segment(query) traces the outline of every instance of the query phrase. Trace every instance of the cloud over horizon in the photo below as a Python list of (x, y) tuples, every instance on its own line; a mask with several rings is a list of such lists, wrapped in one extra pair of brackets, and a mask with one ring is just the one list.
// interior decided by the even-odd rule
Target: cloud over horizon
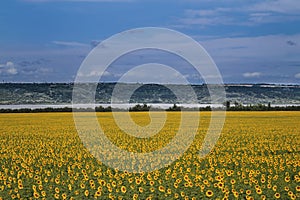
[(246, 78), (260, 77), (262, 74), (259, 72), (246, 72), (248, 73), (243, 73), (243, 76)]
[(15, 67), (14, 63), (10, 61), (9, 61), (4, 64), (0, 64), (0, 75), (5, 75), (3, 76), (10, 75), (14, 75), (18, 74), (18, 72), (16, 68)]
[(58, 46), (73, 47), (87, 47), (90, 45), (82, 43), (78, 42), (73, 42), (75, 41), (70, 42), (66, 41), (52, 41), (52, 43), (58, 45)]

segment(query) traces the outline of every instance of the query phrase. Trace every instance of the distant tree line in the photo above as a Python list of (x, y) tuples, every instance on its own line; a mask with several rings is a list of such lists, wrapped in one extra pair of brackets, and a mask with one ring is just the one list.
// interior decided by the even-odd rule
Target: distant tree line
[(151, 106), (146, 105), (148, 104), (144, 104), (142, 105), (138, 104), (133, 107), (130, 107), (129, 110), (131, 112), (141, 112), (150, 111)]
[(233, 102), (233, 106), (231, 106), (231, 102), (229, 101), (227, 101), (223, 104), (226, 106), (226, 110), (229, 111), (300, 111), (300, 106), (271, 106), (271, 105), (270, 101), (267, 105), (259, 103), (260, 104), (251, 105), (253, 104), (247, 105), (245, 106), (238, 102)]
[[(140, 105), (142, 104), (138, 104), (128, 109), (116, 108), (112, 109), (110, 106), (106, 107), (101, 106), (94, 108), (96, 109), (90, 108), (75, 108), (73, 109), (69, 107), (57, 108), (50, 108), (52, 107), (44, 108), (40, 108), (32, 109), (28, 108), (14, 109), (0, 109), (0, 113), (32, 113), (53, 112), (107, 112), (118, 111), (123, 112), (121, 111), (138, 112), (144, 112), (153, 111), (166, 111), (170, 112), (175, 111), (210, 111), (213, 109), (209, 106), (197, 108), (190, 108), (177, 106), (175, 103), (173, 106), (166, 109), (158, 108), (153, 108), (146, 104)], [(213, 110), (217, 110), (238, 111), (300, 111), (300, 106), (287, 106), (283, 107), (279, 106), (273, 106), (273, 108), (269, 102), (268, 105), (261, 104), (244, 106), (243, 104), (234, 103), (234, 106), (231, 106), (231, 103), (227, 101), (224, 104), (225, 107), (214, 108)]]

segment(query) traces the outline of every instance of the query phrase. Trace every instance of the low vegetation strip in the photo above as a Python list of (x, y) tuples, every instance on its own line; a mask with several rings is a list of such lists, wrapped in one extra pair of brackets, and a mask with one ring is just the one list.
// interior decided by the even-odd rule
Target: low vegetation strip
[(118, 112), (123, 112), (127, 111), (132, 112), (138, 112), (159, 111), (210, 111), (214, 110), (241, 111), (300, 111), (300, 106), (273, 106), (260, 104), (243, 106), (243, 105), (229, 106), (225, 104), (224, 107), (220, 107), (212, 108), (211, 106), (201, 107), (182, 107), (175, 104), (173, 106), (166, 109), (159, 108), (149, 106), (146, 104), (140, 105), (142, 104), (138, 104), (128, 109), (116, 108), (112, 109), (110, 106), (106, 107), (100, 106), (94, 109), (90, 108), (78, 108), (72, 109), (71, 107), (55, 108), (50, 107), (44, 108), (38, 108), (30, 109), (32, 108), (9, 109), (0, 109), (0, 113), (32, 113), (55, 112), (113, 112), (111, 111)]

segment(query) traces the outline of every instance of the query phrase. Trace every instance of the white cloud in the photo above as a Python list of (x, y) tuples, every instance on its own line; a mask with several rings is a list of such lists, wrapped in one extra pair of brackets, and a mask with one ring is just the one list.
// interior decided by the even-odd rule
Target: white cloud
[(272, 1), (264, 1), (256, 4), (250, 8), (250, 10), (261, 11), (276, 12), (280, 13), (289, 14), (289, 15), (294, 14), (298, 15), (300, 12), (300, 7), (299, 0), (274, 0)]
[[(277, 20), (275, 18), (277, 18), (270, 13), (268, 12), (254, 12), (256, 13), (251, 13), (249, 16), (248, 20), (251, 22), (253, 22), (257, 24), (260, 23), (265, 23), (275, 21)], [(279, 21), (281, 20), (277, 19)]]
[(14, 65), (14, 63), (9, 61), (9, 62), (6, 63), (6, 66), (9, 67), (13, 67)]
[(7, 71), (8, 74), (14, 75), (18, 73), (16, 69), (17, 68), (12, 67), (10, 68), (8, 68)]
[(14, 63), (10, 61), (4, 64), (0, 64), (0, 74), (7, 75), (14, 75), (18, 73), (17, 69), (14, 67)]
[(185, 10), (185, 15), (188, 16), (192, 17), (199, 16), (212, 16), (219, 15), (223, 12), (228, 12), (233, 10), (229, 8), (217, 8), (215, 9), (203, 9), (199, 10), (189, 9)]
[(296, 73), (298, 74), (295, 74), (295, 78), (299, 78), (300, 80), (300, 73)]
[(6, 67), (7, 66), (7, 62), (6, 64), (0, 64), (0, 69)]
[[(283, 61), (291, 61), (300, 62), (299, 55), (300, 49), (300, 45), (296, 45), (300, 43), (300, 34), (296, 35), (270, 35), (255, 37), (245, 37), (227, 38), (211, 39), (204, 41), (200, 42), (213, 57), (217, 57), (222, 58), (222, 61), (226, 61), (234, 59), (249, 59), (254, 60), (282, 62)], [(291, 46), (290, 43), (295, 44), (295, 45)]]
[(223, 25), (230, 24), (234, 24), (234, 20), (232, 18), (228, 17), (225, 17), (217, 16), (215, 17), (202, 17), (188, 18), (180, 19), (180, 22), (187, 25), (217, 25), (221, 24)]
[(10, 61), (9, 61), (4, 64), (0, 64), (0, 68), (11, 67), (15, 66), (14, 65), (14, 63)]
[(259, 72), (246, 72), (248, 73), (244, 73), (243, 76), (247, 78), (257, 78), (261, 76), (261, 73)]
[(92, 71), (85, 73), (79, 72), (78, 75), (80, 77), (88, 77), (86, 78), (91, 77), (99, 77), (100, 79), (100, 76), (106, 77), (113, 76), (114, 76), (114, 75), (107, 71), (104, 71), (102, 74), (101, 72), (96, 70), (92, 70)]
[(200, 25), (204, 26), (213, 25), (236, 25), (251, 26), (260, 24), (273, 23), (278, 23), (290, 21), (295, 21), (299, 20), (300, 6), (299, 0), (266, 0), (255, 3), (249, 3), (245, 2), (239, 6), (234, 6), (230, 3), (221, 5), (218, 7), (211, 9), (188, 9), (184, 11), (184, 17), (180, 18), (178, 22), (186, 26), (195, 25)]
[(119, 82), (135, 83), (139, 82), (140, 83), (150, 83), (169, 84), (185, 84), (189, 83), (185, 80), (186, 76), (181, 74), (176, 70), (166, 65), (155, 63), (148, 63), (146, 64), (140, 65), (135, 67), (128, 71), (120, 78)]
[(52, 41), (52, 43), (57, 45), (69, 47), (89, 47), (90, 45), (82, 43), (71, 41), (72, 42), (62, 41)]
[(200, 25), (204, 26), (211, 25), (216, 25), (220, 24), (224, 25), (229, 24), (234, 24), (236, 20), (230, 15), (227, 13), (231, 13), (235, 10), (231, 8), (217, 8), (215, 9), (202, 9), (198, 10), (194, 9), (188, 9), (184, 11), (184, 15), (186, 16), (180, 19), (179, 18), (179, 22), (184, 24), (187, 25)]

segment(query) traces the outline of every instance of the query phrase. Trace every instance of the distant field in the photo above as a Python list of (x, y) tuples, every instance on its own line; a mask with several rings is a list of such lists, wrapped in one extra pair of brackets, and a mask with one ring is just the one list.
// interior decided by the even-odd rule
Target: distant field
[[(72, 113), (0, 114), (0, 199), (13, 199), (17, 198), (28, 199), (89, 199), (93, 198), (106, 199), (210, 199), (300, 199), (300, 112), (227, 112), (226, 122), (221, 136), (211, 153), (204, 158), (200, 158), (198, 154), (210, 120), (210, 112), (201, 112), (199, 129), (192, 145), (182, 157), (169, 166), (153, 172), (136, 174), (111, 169), (95, 159), (82, 144), (75, 128)], [(180, 112), (169, 112), (165, 126), (159, 134), (147, 139), (138, 139), (123, 133), (115, 124), (111, 113), (97, 113), (99, 121), (108, 138), (122, 149), (135, 152), (149, 152), (165, 146), (173, 137), (179, 127)], [(147, 125), (150, 121), (148, 113), (131, 113), (133, 120), (143, 126)], [(82, 113), (82, 118), (88, 119), (93, 115), (90, 113)]]

